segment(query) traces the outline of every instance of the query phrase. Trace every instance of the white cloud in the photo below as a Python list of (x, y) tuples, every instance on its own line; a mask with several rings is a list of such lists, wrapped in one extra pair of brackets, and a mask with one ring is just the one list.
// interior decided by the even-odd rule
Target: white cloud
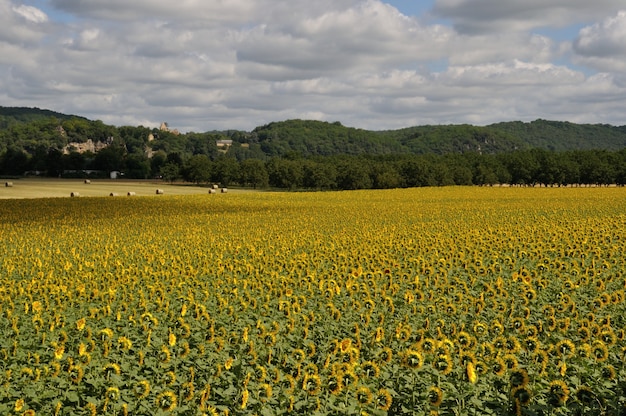
[(467, 33), (524, 31), (536, 28), (547, 27), (562, 27), (573, 23), (584, 22), (594, 19), (601, 18), (620, 9), (623, 5), (622, 0), (527, 0), (523, 1), (513, 0), (436, 0), (434, 10), (435, 14), (447, 19), (451, 19), (459, 32)]
[(3, 47), (3, 43), (10, 44), (25, 44), (29, 45), (38, 42), (45, 34), (47, 18), (46, 14), (40, 10), (33, 7), (21, 5), (19, 6), (13, 4), (8, 0), (0, 0), (0, 55), (4, 54)]
[(626, 10), (622, 10), (613, 17), (609, 17), (598, 23), (581, 29), (579, 35), (573, 44), (573, 49), (577, 56), (577, 62), (605, 71), (613, 71), (622, 72), (626, 71)]
[[(456, 24), (455, 28), (422, 16), (409, 17), (379, 0), (232, 0), (127, 1), (115, 0), (51, 0), (56, 8), (42, 10), (10, 0), (0, 0), (0, 102), (4, 105), (34, 106), (99, 119), (111, 124), (158, 125), (162, 120), (184, 132), (231, 128), (250, 129), (269, 122), (290, 118), (315, 118), (363, 128), (382, 129), (429, 123), (488, 123), (506, 120), (544, 118), (622, 124), (626, 103), (623, 11), (617, 14), (616, 1), (600, 0), (594, 3), (572, 0), (514, 2), (510, 0), (437, 0), (435, 12)], [(557, 26), (596, 18), (568, 42), (532, 32), (532, 28)]]
[(13, 11), (21, 16), (25, 19), (30, 22), (37, 23), (45, 23), (48, 19), (47, 15), (42, 11), (36, 7), (24, 5), (20, 5), (18, 6), (13, 6)]

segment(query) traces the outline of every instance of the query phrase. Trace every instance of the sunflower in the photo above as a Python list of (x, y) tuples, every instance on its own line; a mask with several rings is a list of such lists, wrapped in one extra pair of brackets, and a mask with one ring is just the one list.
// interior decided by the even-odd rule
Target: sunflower
[(535, 364), (536, 363), (539, 367), (539, 374), (543, 374), (546, 371), (549, 360), (549, 358), (547, 352), (543, 350), (538, 350), (533, 354), (532, 358)]
[(501, 357), (496, 357), (491, 365), (492, 372), (496, 375), (501, 377), (502, 376), (506, 373), (507, 367), (506, 363), (504, 361)]
[(597, 400), (597, 396), (589, 387), (585, 386), (581, 386), (575, 393), (576, 399), (584, 405), (588, 406), (592, 404), (593, 402)]
[(514, 354), (505, 354), (502, 358), (504, 361), (506, 365), (507, 369), (511, 370), (517, 368), (518, 364), (518, 361)]
[(592, 354), (594, 358), (595, 358), (597, 362), (603, 362), (607, 360), (609, 354), (607, 346), (601, 340), (597, 340), (593, 342), (592, 347)]
[(120, 397), (120, 392), (118, 388), (116, 387), (108, 387), (106, 391), (105, 396), (107, 400), (112, 401), (117, 401)]
[(487, 326), (483, 323), (481, 322), (477, 322), (473, 325), (472, 329), (475, 334), (479, 337), (481, 337), (486, 334), (487, 334), (488, 330)]
[(478, 378), (477, 375), (476, 369), (473, 362), (469, 361), (466, 366), (466, 375), (468, 380), (473, 384), (475, 384)]
[(452, 371), (453, 367), (453, 363), (450, 355), (446, 354), (439, 354), (433, 362), (433, 367), (437, 370), (443, 375), (448, 375)]
[(138, 382), (134, 384), (133, 390), (135, 397), (140, 400), (147, 398), (150, 392), (150, 384), (147, 380), (143, 380)]
[(307, 357), (312, 358), (316, 353), (316, 347), (315, 345), (311, 340), (304, 345), (304, 349), (307, 355)]
[(488, 342), (483, 342), (478, 346), (477, 351), (477, 355), (481, 358), (487, 361), (491, 360), (496, 354), (496, 352), (492, 344)]
[(249, 391), (246, 389), (244, 389), (241, 396), (241, 402), (240, 407), (241, 409), (245, 409), (247, 406), (247, 405), (249, 398)]
[(123, 337), (118, 338), (118, 344), (120, 348), (124, 351), (129, 351), (132, 347), (132, 341), (126, 337), (125, 336), (121, 336)]
[(189, 381), (181, 385), (180, 390), (182, 396), (184, 401), (187, 402), (191, 401), (193, 399), (195, 391), (195, 387), (193, 383), (194, 382)]
[(524, 348), (528, 353), (532, 354), (536, 352), (539, 348), (540, 346), (540, 342), (535, 336), (531, 336), (527, 338), (526, 338), (523, 343)]
[(425, 353), (434, 353), (435, 350), (438, 344), (436, 340), (432, 338), (425, 338), (421, 344), (421, 350)]
[(351, 388), (357, 384), (358, 380), (359, 380), (357, 375), (351, 370), (346, 370), (341, 373), (341, 376), (342, 386), (346, 388)]
[(512, 336), (507, 338), (504, 344), (504, 348), (507, 352), (511, 354), (515, 354), (519, 352), (521, 350), (521, 346), (520, 343), (516, 337)]
[(113, 375), (120, 375), (121, 371), (121, 367), (118, 364), (114, 363), (107, 363), (103, 368), (104, 377), (108, 380)]
[(219, 416), (219, 412), (218, 412), (217, 408), (211, 405), (206, 405), (204, 411), (205, 409), (205, 414), (208, 416)]
[(498, 336), (503, 334), (504, 332), (504, 326), (498, 321), (494, 320), (491, 324), (489, 331), (492, 336)]
[(303, 362), (307, 355), (303, 349), (298, 348), (293, 351), (293, 357), (296, 362), (299, 363)]
[(348, 338), (344, 338), (339, 344), (339, 348), (341, 352), (347, 352), (352, 345), (352, 340)]
[(579, 328), (578, 328), (577, 332), (579, 337), (581, 341), (586, 342), (590, 339), (591, 336), (591, 332), (589, 328), (584, 326)]
[(457, 342), (460, 346), (461, 348), (466, 349), (464, 348), (469, 348), (472, 343), (472, 338), (470, 334), (464, 331), (460, 331), (457, 336)]
[(78, 331), (82, 331), (85, 327), (86, 323), (86, 319), (84, 317), (79, 319), (78, 319), (75, 324)]
[(614, 367), (612, 365), (608, 364), (609, 365), (604, 365), (601, 370), (602, 377), (607, 380), (614, 380), (616, 377), (616, 371)]
[(95, 404), (91, 402), (88, 402), (84, 407), (85, 409), (89, 411), (89, 415), (92, 416), (96, 416), (97, 414), (97, 408)]
[(164, 384), (168, 386), (172, 386), (176, 381), (177, 378), (175, 373), (173, 371), (169, 371), (165, 373), (162, 378)]
[(14, 407), (15, 411), (18, 412), (22, 410), (24, 408), (25, 404), (25, 400), (21, 398), (17, 400), (16, 401)]
[(409, 350), (404, 354), (402, 362), (405, 366), (411, 369), (419, 369), (423, 365), (424, 361), (421, 353), (413, 350)]
[(355, 395), (359, 404), (363, 406), (370, 404), (372, 401), (373, 396), (371, 391), (368, 387), (364, 386), (360, 386), (357, 390)]
[(458, 355), (459, 355), (459, 362), (462, 366), (466, 366), (468, 363), (472, 363), (474, 366), (476, 363), (477, 359), (475, 355), (472, 351), (468, 350), (461, 350)]
[(305, 376), (308, 375), (315, 375), (319, 373), (319, 371), (317, 365), (311, 362), (310, 362), (304, 366), (302, 371)]
[(377, 391), (375, 398), (375, 403), (378, 409), (384, 411), (388, 411), (392, 404), (392, 394), (386, 389), (382, 388)]
[(479, 360), (477, 360), (474, 365), (475, 366), (475, 370), (478, 375), (485, 375), (488, 373), (489, 369), (488, 365), (484, 362)]
[(443, 400), (443, 393), (442, 389), (436, 386), (432, 386), (428, 389), (427, 394), (427, 400), (430, 405), (434, 407), (439, 407), (441, 404)]
[(387, 347), (385, 347), (379, 352), (377, 357), (379, 362), (382, 363), (387, 364), (391, 362), (393, 355), (391, 348)]
[(525, 406), (529, 404), (532, 397), (532, 393), (525, 385), (521, 385), (516, 387), (511, 390), (511, 396), (514, 400), (519, 402), (520, 405)]
[(510, 385), (513, 390), (518, 387), (527, 385), (529, 381), (529, 377), (527, 371), (522, 368), (518, 368), (510, 372)]
[(159, 354), (159, 361), (163, 364), (168, 364), (171, 358), (171, 353), (168, 347), (164, 345), (162, 345)]
[(566, 384), (560, 380), (553, 380), (549, 385), (549, 396), (548, 401), (552, 406), (556, 407), (563, 406), (568, 399), (570, 391)]
[(609, 328), (610, 329), (603, 329), (600, 333), (600, 338), (607, 346), (608, 347), (612, 346), (616, 343), (617, 339), (617, 337), (613, 330)]
[(338, 394), (342, 391), (343, 387), (342, 377), (339, 375), (334, 373), (329, 375), (326, 381), (326, 387), (329, 392), (334, 395)]
[(314, 375), (306, 375), (303, 380), (302, 387), (309, 395), (314, 396), (320, 393), (321, 389), (321, 378), (316, 374)]
[(273, 346), (276, 342), (276, 336), (275, 334), (270, 332), (263, 335), (263, 341), (265, 345), (269, 346)]
[(71, 382), (75, 384), (79, 384), (81, 381), (84, 375), (84, 371), (82, 367), (83, 366), (73, 364), (69, 366), (68, 371), (70, 378)]
[(270, 400), (272, 396), (272, 386), (267, 383), (263, 383), (259, 386), (257, 394), (260, 401), (264, 403)]
[(61, 365), (57, 362), (52, 362), (48, 370), (50, 374), (50, 377), (56, 377), (60, 374), (61, 370)]
[(517, 317), (512, 320), (511, 325), (512, 328), (519, 333), (523, 333), (525, 330), (525, 323), (524, 318), (520, 317)]
[(568, 339), (563, 339), (557, 343), (555, 348), (557, 353), (561, 356), (562, 359), (567, 359), (573, 357), (576, 349), (574, 343)]
[(60, 360), (63, 358), (65, 350), (65, 346), (63, 345), (59, 345), (61, 346), (56, 347), (54, 351), (54, 355), (55, 359)]
[(499, 336), (495, 337), (492, 343), (493, 346), (495, 350), (499, 351), (504, 350), (506, 341), (506, 338), (503, 336)]
[(364, 377), (365, 378), (374, 378), (378, 377), (380, 373), (380, 369), (379, 367), (375, 362), (371, 361), (365, 361), (358, 367), (360, 368), (359, 375)]

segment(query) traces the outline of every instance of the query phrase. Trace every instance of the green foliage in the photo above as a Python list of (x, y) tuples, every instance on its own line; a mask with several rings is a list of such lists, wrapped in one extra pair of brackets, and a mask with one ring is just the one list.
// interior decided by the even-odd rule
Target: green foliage
[(528, 147), (557, 151), (563, 151), (576, 149), (581, 150), (599, 149), (612, 150), (618, 150), (626, 147), (626, 126), (616, 127), (604, 124), (577, 124), (568, 122), (550, 121), (540, 119), (527, 123), (519, 121), (498, 123), (488, 126), (489, 129), (502, 133), (506, 133), (517, 138)]
[[(86, 170), (98, 170), (104, 177), (112, 170), (120, 170), (129, 178), (165, 177), (172, 182), (178, 178), (197, 183), (217, 182), (225, 186), (232, 184), (255, 187), (270, 186), (285, 189), (315, 189), (319, 190), (464, 185), (514, 184), (519, 185), (626, 184), (626, 126), (589, 125), (539, 120), (527, 123), (517, 121), (484, 126), (458, 125), (420, 126), (388, 131), (371, 131), (347, 127), (341, 124), (307, 120), (291, 120), (270, 123), (248, 132), (234, 130), (179, 134), (171, 131), (128, 126), (116, 127), (78, 117), (65, 115), (44, 110), (0, 107), (0, 175), (19, 176), (27, 172), (43, 172), (49, 176), (84, 176)], [(61, 154), (68, 143), (89, 141), (109, 146), (93, 154), (76, 152)], [(217, 142), (228, 138), (232, 144), (218, 148)]]

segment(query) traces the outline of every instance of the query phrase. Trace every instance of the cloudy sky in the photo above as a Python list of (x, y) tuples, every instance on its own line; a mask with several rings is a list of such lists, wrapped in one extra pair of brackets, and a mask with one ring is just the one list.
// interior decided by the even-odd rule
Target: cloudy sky
[(347, 126), (378, 130), (429, 124), (487, 124), (500, 121), (545, 119), (626, 125), (626, 2), (617, 0), (175, 0), (0, 0), (0, 105), (37, 107), (101, 120), (107, 124), (155, 127), (163, 121), (184, 132), (223, 129), (249, 130), (269, 122), (297, 118), (341, 122)]

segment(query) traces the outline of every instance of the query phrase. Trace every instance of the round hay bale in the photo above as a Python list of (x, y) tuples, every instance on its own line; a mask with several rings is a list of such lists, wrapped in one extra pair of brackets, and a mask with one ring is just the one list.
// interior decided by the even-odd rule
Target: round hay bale
[(69, 196), (74, 197), (78, 197), (81, 195), (77, 192), (71, 192), (71, 195)]
[(136, 194), (136, 192), (129, 191), (127, 194), (127, 196), (135, 196)]
[(108, 195), (113, 197), (115, 196), (117, 196), (120, 194), (112, 192)]
[(84, 182), (86, 184), (91, 184), (91, 181), (89, 179), (85, 179)]
[(221, 193), (227, 193), (228, 191), (228, 189), (226, 188), (222, 188), (221, 191)]
[(5, 182), (5, 187), (13, 187), (13, 182)]
[(157, 195), (161, 195), (164, 194), (164, 190), (162, 189), (156, 189), (156, 193)]
[(213, 184), (213, 189), (217, 189), (220, 187), (216, 184)]
[(216, 190), (212, 188), (208, 190), (208, 193), (211, 194), (216, 194)]

